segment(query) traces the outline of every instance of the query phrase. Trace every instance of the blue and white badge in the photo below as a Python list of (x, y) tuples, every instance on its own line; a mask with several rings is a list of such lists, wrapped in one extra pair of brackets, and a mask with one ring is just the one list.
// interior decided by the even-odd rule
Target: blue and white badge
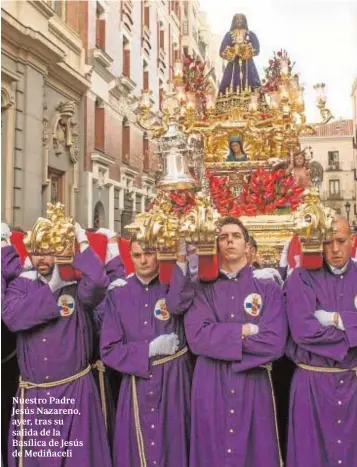
[(165, 299), (160, 299), (160, 301), (159, 299), (155, 305), (154, 312), (155, 319), (156, 318), (162, 321), (166, 321), (170, 319), (170, 314), (167, 310), (166, 303)]
[(247, 296), (244, 301), (244, 308), (247, 313), (253, 316), (259, 316), (262, 310), (263, 304), (263, 303), (262, 299), (260, 295), (255, 293), (252, 293)]
[(57, 305), (61, 316), (65, 317), (69, 316), (74, 312), (75, 308), (75, 303), (74, 299), (71, 295), (65, 294), (63, 294), (58, 298)]

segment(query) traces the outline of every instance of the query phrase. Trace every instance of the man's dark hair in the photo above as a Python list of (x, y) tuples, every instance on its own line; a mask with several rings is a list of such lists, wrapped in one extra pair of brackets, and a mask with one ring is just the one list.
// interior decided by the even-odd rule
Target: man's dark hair
[(256, 251), (258, 251), (258, 246), (256, 241), (253, 236), (250, 236), (249, 238), (249, 242), (247, 243), (249, 243), (251, 247), (255, 248)]
[(226, 217), (221, 220), (220, 224), (220, 228), (221, 228), (226, 225), (233, 224), (239, 226), (242, 231), (245, 241), (245, 242), (249, 243), (249, 237), (250, 239), (248, 231), (241, 221), (237, 218), (229, 216)]

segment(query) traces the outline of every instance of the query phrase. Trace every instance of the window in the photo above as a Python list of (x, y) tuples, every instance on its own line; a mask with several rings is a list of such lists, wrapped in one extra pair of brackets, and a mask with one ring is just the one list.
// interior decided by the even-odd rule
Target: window
[(103, 103), (97, 98), (95, 105), (95, 149), (100, 150), (98, 151), (104, 152), (105, 148), (105, 111)]
[(96, 48), (100, 49), (104, 51), (105, 51), (105, 38), (106, 32), (105, 23), (105, 19), (103, 19), (104, 12), (97, 3), (96, 16)]
[(144, 70), (143, 73), (143, 90), (149, 90), (149, 72)]
[(150, 8), (147, 6), (145, 6), (144, 9), (144, 24), (149, 30), (150, 28)]
[(330, 180), (329, 183), (329, 187), (330, 195), (335, 196), (339, 196), (340, 194), (340, 182), (337, 178), (336, 180)]
[(64, 203), (63, 179), (64, 173), (54, 169), (50, 168), (48, 168), (48, 178), (50, 181), (50, 201), (53, 205), (54, 204), (58, 202)]
[(128, 163), (129, 163), (130, 159), (130, 126), (129, 122), (126, 117), (123, 119), (122, 128), (122, 158), (123, 162)]
[(123, 75), (129, 78), (130, 78), (130, 52), (129, 43), (127, 39), (125, 37), (123, 40)]
[(143, 169), (144, 171), (148, 171), (149, 169), (149, 162), (150, 164), (149, 156), (150, 158), (149, 149), (149, 141), (148, 136), (145, 132), (143, 135)]
[(338, 166), (339, 162), (339, 151), (328, 151), (328, 163), (329, 167), (336, 166)]
[(51, 0), (49, 3), (51, 7), (55, 12), (56, 15), (63, 19), (65, 18), (66, 8), (66, 1), (62, 0), (56, 1), (58, 0)]
[(162, 29), (161, 28), (159, 35), (159, 45), (161, 49), (165, 50), (165, 31)]

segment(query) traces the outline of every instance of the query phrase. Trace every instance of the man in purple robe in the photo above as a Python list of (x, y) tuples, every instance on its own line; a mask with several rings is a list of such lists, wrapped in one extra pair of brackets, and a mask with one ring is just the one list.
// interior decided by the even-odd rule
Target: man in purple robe
[(224, 466), (245, 467), (276, 467), (281, 465), (276, 420), (276, 413), (270, 372), (272, 361), (280, 357), (284, 352), (287, 335), (287, 325), (281, 288), (272, 280), (263, 280), (254, 278), (252, 269), (247, 260), (249, 234), (239, 219), (227, 217), (222, 222), (218, 241), (220, 260), (220, 274), (214, 282), (198, 284), (194, 301), (185, 317), (185, 329), (190, 348), (198, 357), (194, 373), (192, 393), (190, 467)]
[(190, 400), (192, 361), (187, 349), (183, 323), (183, 315), (192, 302), (194, 292), (183, 250), (179, 251), (178, 263), (174, 268), (170, 286), (160, 284), (158, 276), (158, 263), (156, 251), (144, 250), (134, 238), (131, 243), (131, 254), (136, 273), (124, 279), (118, 279), (106, 299), (106, 307), (101, 332), (101, 355), (105, 364), (123, 373), (118, 403), (114, 444), (114, 467), (143, 467), (147, 466), (170, 467), (188, 467), (189, 456)]
[[(1, 367), (3, 376), (1, 387), (1, 445), (2, 458), (7, 466), (7, 450), (9, 426), (12, 409), (12, 397), (15, 396), (17, 388), (19, 371), (17, 362), (16, 351), (16, 335), (10, 331), (4, 323), (2, 323), (1, 332)], [(4, 298), (7, 285), (21, 273), (22, 267), (20, 259), (15, 248), (11, 244), (11, 233), (7, 224), (1, 223), (1, 297), (2, 303)]]
[(287, 467), (314, 467), (357, 466), (357, 264), (351, 260), (352, 240), (350, 226), (345, 218), (337, 218), (335, 235), (324, 246), (324, 265), (320, 270), (309, 271), (302, 268), (296, 268), (286, 283), (287, 310), (291, 333), (287, 348), (287, 354), (298, 366), (293, 378), (290, 400)]
[[(66, 282), (62, 280), (53, 256), (44, 255), (40, 242), (33, 244), (32, 259), (35, 270), (23, 273), (8, 285), (2, 311), (2, 319), (10, 330), (17, 333), (17, 352), (21, 376), (18, 397), (14, 402), (9, 445), (9, 465), (23, 467), (80, 467), (112, 466), (99, 395), (92, 373), (90, 361), (93, 350), (93, 329), (89, 315), (104, 296), (108, 281), (103, 265), (89, 246), (85, 231), (76, 223), (75, 234), (81, 251), (74, 258), (73, 266), (82, 273), (81, 281)], [(35, 226), (34, 231), (47, 219), (39, 219)]]
[[(258, 55), (260, 50), (260, 46), (257, 36), (251, 31), (249, 31), (246, 16), (242, 14), (236, 14), (233, 18), (230, 30), (225, 35), (221, 45), (219, 53), (223, 59), (228, 60), (219, 89), (219, 94), (225, 95), (226, 91), (232, 92), (241, 91), (250, 87), (252, 90), (260, 87), (260, 81), (258, 73), (252, 57)], [(251, 48), (252, 55), (248, 58), (239, 55), (241, 50), (248, 47)]]

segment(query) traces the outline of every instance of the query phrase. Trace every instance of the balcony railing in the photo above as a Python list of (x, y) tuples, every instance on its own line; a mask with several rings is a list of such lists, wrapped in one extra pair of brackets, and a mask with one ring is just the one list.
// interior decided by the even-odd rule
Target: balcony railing
[(333, 163), (329, 164), (326, 170), (329, 171), (339, 171), (341, 170), (340, 163), (338, 162)]

